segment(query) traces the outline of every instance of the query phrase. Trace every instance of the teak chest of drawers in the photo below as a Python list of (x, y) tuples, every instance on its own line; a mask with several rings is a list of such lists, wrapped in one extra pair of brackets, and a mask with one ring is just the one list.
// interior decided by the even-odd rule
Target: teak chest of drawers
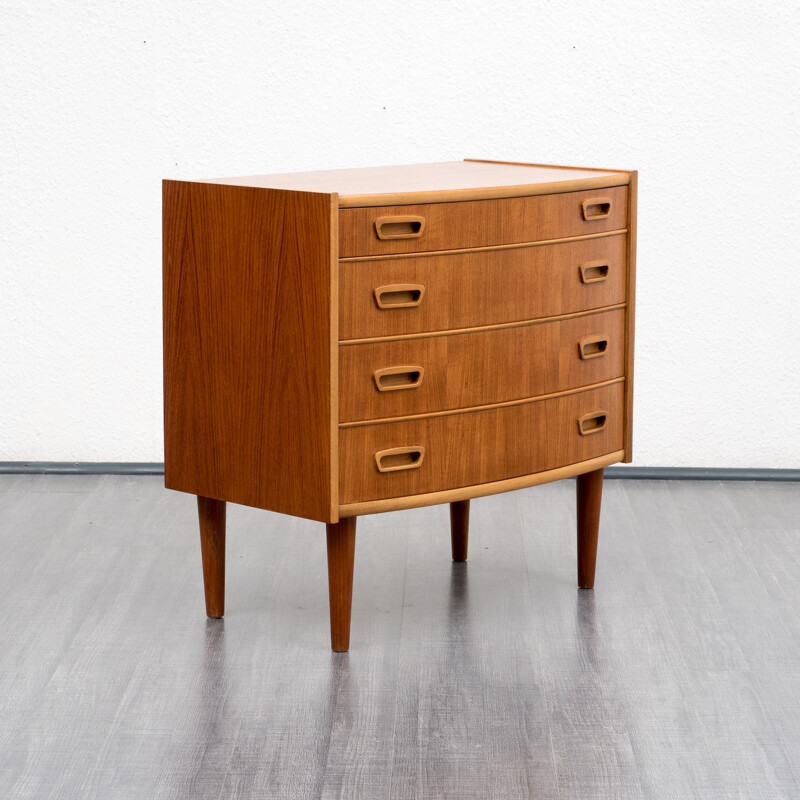
[(636, 172), (469, 161), (196, 181), (163, 182), (165, 486), (198, 495), (207, 614), (223, 616), (226, 500), (326, 522), (332, 649), (348, 650), (357, 515), (450, 502), (453, 559), (466, 560), (469, 499), (577, 475), (579, 586), (593, 586), (604, 466), (631, 460)]

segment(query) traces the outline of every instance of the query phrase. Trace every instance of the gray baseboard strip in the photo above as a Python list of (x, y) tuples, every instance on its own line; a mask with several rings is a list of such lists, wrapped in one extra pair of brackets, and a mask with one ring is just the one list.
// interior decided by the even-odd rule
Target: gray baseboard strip
[(605, 469), (605, 477), (611, 479), (662, 480), (698, 480), (721, 481), (770, 481), (791, 482), (800, 481), (800, 469), (761, 469), (739, 468), (706, 468), (684, 467), (641, 467), (613, 466)]
[[(699, 468), (689, 467), (647, 467), (613, 466), (605, 469), (605, 477), (610, 479), (667, 480), (758, 481), (800, 482), (800, 469)], [(102, 475), (106, 474), (127, 475), (164, 475), (164, 464), (159, 462), (40, 462), (0, 461), (0, 474)]]
[(164, 475), (164, 464), (160, 462), (54, 462), (34, 461), (26, 462), (0, 461), (0, 474), (45, 474), (68, 475), (72, 474), (89, 475), (111, 474), (126, 475)]

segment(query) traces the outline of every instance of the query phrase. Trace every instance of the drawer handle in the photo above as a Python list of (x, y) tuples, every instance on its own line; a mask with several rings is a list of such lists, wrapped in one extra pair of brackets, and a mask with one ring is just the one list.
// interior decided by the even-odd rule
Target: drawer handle
[(421, 285), (411, 284), (402, 284), (379, 287), (374, 290), (374, 294), (377, 305), (381, 309), (404, 308), (419, 306), (424, 296), (425, 291), (425, 287)]
[(583, 220), (590, 221), (607, 218), (610, 215), (612, 202), (610, 198), (595, 198), (582, 201), (582, 208)]
[(583, 436), (599, 433), (605, 429), (607, 418), (607, 412), (603, 411), (588, 413), (577, 420), (580, 435)]
[(610, 265), (607, 261), (591, 261), (579, 266), (582, 283), (587, 284), (605, 281), (608, 278)]
[(379, 472), (385, 473), (403, 470), (415, 469), (421, 466), (425, 453), (425, 448), (420, 446), (413, 446), (411, 447), (403, 447), (388, 449), (375, 453), (375, 461)]
[(374, 378), (377, 390), (383, 392), (417, 388), (421, 385), (424, 374), (424, 368), (420, 366), (397, 366), (378, 370), (374, 372)]
[(607, 351), (609, 342), (608, 337), (604, 335), (592, 336), (585, 337), (578, 342), (579, 355), (581, 360), (587, 360), (604, 356)]
[(382, 240), (406, 239), (419, 238), (423, 233), (425, 229), (425, 218), (420, 216), (389, 216), (376, 218), (374, 224), (377, 237)]

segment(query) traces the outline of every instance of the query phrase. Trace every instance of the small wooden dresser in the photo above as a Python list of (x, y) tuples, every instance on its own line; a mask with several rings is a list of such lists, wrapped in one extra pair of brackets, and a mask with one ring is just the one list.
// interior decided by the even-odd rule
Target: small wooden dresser
[(332, 649), (348, 650), (356, 523), (358, 515), (450, 502), (453, 559), (466, 560), (469, 499), (577, 475), (579, 587), (593, 587), (604, 466), (631, 460), (636, 172), (467, 160), (457, 162), (193, 181), (165, 181), (163, 199), (165, 486), (198, 495), (207, 614), (222, 617), (224, 602), (225, 502), (229, 501), (326, 522)]

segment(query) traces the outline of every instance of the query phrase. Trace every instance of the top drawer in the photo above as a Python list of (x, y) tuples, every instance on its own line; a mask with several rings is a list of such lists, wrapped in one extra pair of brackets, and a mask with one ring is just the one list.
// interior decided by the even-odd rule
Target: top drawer
[(619, 186), (591, 191), (485, 200), (400, 206), (340, 209), (339, 214), (339, 255), (343, 258), (358, 256), (378, 255), (455, 249), (518, 243), (583, 235), (621, 229), (627, 225), (628, 186)]

